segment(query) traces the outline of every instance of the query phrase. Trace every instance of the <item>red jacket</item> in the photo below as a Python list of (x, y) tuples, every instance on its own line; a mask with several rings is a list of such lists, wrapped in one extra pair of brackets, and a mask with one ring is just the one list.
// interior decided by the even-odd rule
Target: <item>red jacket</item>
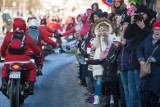
[(27, 33), (26, 36), (26, 37), (24, 41), (26, 45), (27, 48), (25, 52), (23, 53), (25, 54), (19, 55), (15, 55), (8, 52), (8, 45), (11, 39), (11, 37), (13, 34), (13, 32), (9, 32), (11, 33), (8, 33), (5, 37), (1, 46), (1, 56), (4, 57), (5, 57), (5, 61), (8, 61), (6, 62), (11, 61), (29, 61), (30, 59), (30, 57), (28, 55), (29, 51), (28, 50), (29, 48), (33, 50), (32, 51), (37, 55), (35, 56), (40, 56), (40, 51), (39, 49), (31, 37), (31, 35), (30, 37)]
[(64, 34), (63, 32), (62, 36), (67, 36), (73, 33), (74, 33), (75, 29), (76, 25), (77, 26), (76, 22), (73, 27), (69, 30), (67, 30)]
[(48, 37), (52, 37), (53, 35), (53, 31), (49, 28), (46, 26), (39, 26), (39, 30), (40, 29), (45, 32)]
[(53, 21), (49, 23), (48, 24), (47, 26), (51, 29), (56, 29), (58, 32), (58, 30), (61, 31), (63, 30), (60, 24), (56, 22), (53, 22)]
[(50, 34), (43, 26), (41, 26), (39, 27), (40, 31), (40, 34), (41, 42), (42, 40), (48, 44), (54, 46), (52, 47), (57, 47), (57, 43), (53, 41), (53, 40), (48, 37)]

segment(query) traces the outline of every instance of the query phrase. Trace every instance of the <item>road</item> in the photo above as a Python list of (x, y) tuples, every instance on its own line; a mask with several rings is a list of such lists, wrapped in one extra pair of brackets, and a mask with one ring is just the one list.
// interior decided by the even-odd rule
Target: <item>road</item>
[[(75, 63), (75, 59), (74, 55), (68, 54), (63, 54), (55, 53), (46, 57), (45, 60), (43, 69), (42, 69), (44, 74), (42, 77), (38, 77), (37, 80), (35, 87), (35, 93), (33, 96), (29, 96), (25, 101), (22, 107), (102, 107), (99, 105), (95, 106), (87, 103), (85, 102), (85, 98), (84, 93), (86, 92), (86, 88), (82, 87), (79, 84), (78, 86), (77, 71), (78, 73), (77, 67)], [(0, 107), (9, 107), (9, 100), (4, 96), (0, 92)], [(1, 69), (3, 64), (0, 64), (0, 69)], [(1, 73), (0, 71), (0, 75), (1, 77)], [(0, 83), (1, 85), (1, 80)]]

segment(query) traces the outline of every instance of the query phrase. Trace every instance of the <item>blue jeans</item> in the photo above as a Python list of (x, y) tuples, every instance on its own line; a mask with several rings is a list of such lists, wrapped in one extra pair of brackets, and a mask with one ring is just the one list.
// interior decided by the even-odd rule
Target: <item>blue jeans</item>
[(137, 95), (137, 99), (136, 104), (137, 102), (137, 107), (141, 107), (140, 94), (139, 90), (138, 92), (139, 89), (138, 89), (140, 85), (140, 77), (139, 79), (140, 71), (136, 69), (134, 71), (135, 78), (136, 86), (137, 91), (136, 89)]
[(96, 76), (95, 85), (95, 95), (101, 96), (102, 88), (102, 76)]
[(123, 86), (124, 87), (125, 99), (127, 107), (135, 107), (136, 103), (137, 92), (135, 91), (137, 90), (136, 87), (135, 79), (134, 72), (132, 71), (122, 71), (120, 74)]

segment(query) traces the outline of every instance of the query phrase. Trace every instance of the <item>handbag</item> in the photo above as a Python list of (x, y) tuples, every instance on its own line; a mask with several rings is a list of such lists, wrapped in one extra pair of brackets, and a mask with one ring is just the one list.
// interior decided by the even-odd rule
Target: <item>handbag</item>
[[(145, 63), (140, 65), (140, 78), (146, 77), (147, 76), (151, 74), (151, 62), (147, 61)], [(159, 44), (153, 51), (151, 55), (152, 57), (154, 53), (159, 46)]]

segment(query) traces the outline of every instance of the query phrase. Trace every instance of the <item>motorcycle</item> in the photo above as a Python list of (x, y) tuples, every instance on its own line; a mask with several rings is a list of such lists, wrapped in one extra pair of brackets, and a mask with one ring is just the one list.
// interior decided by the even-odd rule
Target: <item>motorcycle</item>
[(23, 66), (24, 63), (28, 63), (31, 61), (22, 61), (20, 62), (4, 62), (5, 64), (9, 64), (10, 66), (8, 72), (9, 70), (9, 78), (7, 86), (6, 96), (10, 99), (10, 107), (20, 107), (20, 104), (23, 104), (25, 99), (30, 95), (28, 89), (29, 91), (29, 84), (27, 80), (28, 73), (26, 69)]

